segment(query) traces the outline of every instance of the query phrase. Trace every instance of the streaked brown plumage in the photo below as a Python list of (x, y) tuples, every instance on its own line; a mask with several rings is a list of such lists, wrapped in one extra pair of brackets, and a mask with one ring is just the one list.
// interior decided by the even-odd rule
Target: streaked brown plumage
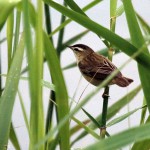
[[(72, 46), (67, 46), (72, 49), (77, 59), (77, 63), (80, 70), (85, 79), (92, 84), (96, 86), (97, 86), (110, 75), (113, 71), (117, 69), (117, 67), (109, 60), (105, 57), (96, 53), (89, 47), (85, 45), (81, 44), (77, 44)], [(109, 85), (116, 84), (121, 87), (125, 87), (129, 85), (129, 84), (133, 82), (133, 80), (129, 78), (124, 77), (120, 71), (113, 79), (109, 84)]]

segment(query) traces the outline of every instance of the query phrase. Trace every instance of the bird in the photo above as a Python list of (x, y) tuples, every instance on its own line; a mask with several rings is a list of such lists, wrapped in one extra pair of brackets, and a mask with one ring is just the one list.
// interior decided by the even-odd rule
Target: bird
[(110, 81), (108, 85), (112, 85), (115, 84), (121, 87), (126, 87), (130, 85), (133, 81), (133, 80), (122, 75), (122, 74), (114, 64), (107, 58), (95, 52), (89, 46), (82, 44), (76, 44), (72, 46), (66, 46), (69, 48), (74, 52), (77, 62), (78, 67), (81, 73), (85, 79), (93, 85), (96, 86), (100, 85), (113, 71), (117, 70), (119, 71), (117, 75)]

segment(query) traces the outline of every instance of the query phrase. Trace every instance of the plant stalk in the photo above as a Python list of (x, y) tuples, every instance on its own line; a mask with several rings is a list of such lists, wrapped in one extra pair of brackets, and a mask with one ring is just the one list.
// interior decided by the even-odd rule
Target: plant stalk
[[(108, 104), (109, 94), (109, 88), (110, 87), (106, 86), (103, 94), (103, 103), (102, 118), (102, 124), (100, 128), (100, 136), (101, 138), (105, 138), (106, 133), (106, 129), (107, 113)], [(117, 1), (118, 0), (111, 0), (110, 3), (110, 30), (113, 32), (115, 32), (116, 18)], [(108, 58), (111, 62), (112, 61), (113, 53), (114, 51), (113, 46), (110, 42), (108, 52)]]
[(101, 124), (102, 124), (100, 128), (100, 136), (101, 138), (105, 138), (106, 131), (106, 127), (107, 115), (108, 101), (109, 97), (109, 88), (107, 85), (104, 90), (103, 97), (102, 95), (103, 99), (103, 104), (102, 117)]

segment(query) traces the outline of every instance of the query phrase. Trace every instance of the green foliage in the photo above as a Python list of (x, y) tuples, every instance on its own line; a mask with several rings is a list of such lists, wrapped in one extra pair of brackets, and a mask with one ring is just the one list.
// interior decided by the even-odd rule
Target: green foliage
[[(20, 150), (22, 146), (12, 119), (14, 104), (17, 98), (19, 98), (22, 115), (29, 140), (28, 149), (32, 150), (36, 149), (43, 150), (54, 150), (59, 147), (60, 150), (70, 150), (75, 143), (88, 135), (95, 140), (91, 146), (88, 142), (83, 149), (90, 150), (109, 150), (120, 149), (132, 143), (133, 143), (132, 150), (150, 149), (150, 126), (149, 122), (150, 118), (147, 119), (146, 111), (150, 109), (150, 97), (149, 93), (150, 85), (150, 55), (148, 51), (150, 41), (149, 40), (150, 27), (146, 21), (135, 11), (131, 0), (122, 1), (120, 7), (117, 0), (110, 0), (110, 26), (110, 30), (89, 18), (85, 12), (90, 9), (94, 9), (94, 6), (99, 5), (104, 2), (100, 0), (94, 0), (82, 9), (79, 4), (72, 0), (65, 0), (63, 5), (51, 0), (37, 0), (35, 5), (32, 1), (24, 0), (0, 0), (0, 30), (6, 30), (6, 35), (1, 37), (0, 44), (1, 45), (6, 43), (7, 58), (8, 66), (1, 66), (0, 68), (7, 67), (7, 72), (1, 72), (1, 78), (6, 77), (6, 79), (0, 99), (0, 150), (7, 149), (9, 139), (16, 150)], [(113, 55), (123, 52), (130, 57), (119, 69), (121, 69), (133, 59), (137, 61), (141, 84), (134, 89), (128, 92), (121, 98), (117, 100), (110, 106), (105, 108), (105, 113), (100, 114), (96, 117), (89, 113), (88, 109), (83, 109), (86, 103), (90, 100), (107, 85), (118, 72), (118, 71), (113, 72), (108, 78), (93, 91), (90, 91), (75, 108), (69, 108), (69, 99), (76, 100), (68, 95), (70, 89), (67, 89), (66, 83), (67, 79), (63, 77), (63, 72), (68, 69), (75, 67), (77, 63), (68, 64), (61, 69), (61, 64), (62, 52), (66, 50), (66, 45), (72, 45), (85, 36), (89, 36), (88, 32), (93, 32), (105, 44), (105, 48), (97, 52), (112, 60)], [(121, 131), (115, 135), (111, 135), (111, 125), (120, 125), (120, 122), (128, 118), (138, 111), (139, 113), (142, 108), (140, 124), (135, 127)], [(130, 34), (130, 42), (119, 35), (115, 33), (117, 18), (121, 16), (125, 11), (128, 27)], [(116, 118), (115, 116), (120, 110), (131, 102), (142, 88), (144, 94), (143, 101), (143, 106), (136, 107), (132, 110)], [(87, 29), (80, 32), (65, 40), (64, 39), (66, 33), (67, 25), (74, 20), (79, 25)], [(20, 91), (19, 80), (25, 80), (25, 84), (28, 85), (30, 108), (27, 110), (25, 103), (27, 98), (22, 95), (24, 91)], [(53, 30), (53, 24), (51, 7), (61, 14), (60, 24)], [(104, 119), (106, 127), (109, 127), (109, 134), (107, 128), (103, 136), (107, 135), (107, 139), (101, 139), (99, 133), (95, 130), (100, 128)], [(48, 66), (48, 71), (51, 81), (43, 80), (45, 64)], [(79, 119), (74, 115), (80, 112), (81, 108), (88, 119)], [(48, 100), (43, 95), (44, 87), (51, 93)], [(45, 109), (43, 106), (45, 102), (49, 103), (46, 120), (44, 115)], [(70, 121), (74, 121), (75, 127), (70, 127)], [(22, 63), (25, 64), (25, 69), (22, 69)], [(45, 19), (46, 27), (42, 26)], [(58, 39), (53, 36), (58, 33)], [(27, 77), (22, 76), (25, 72)], [(79, 134), (74, 138), (72, 135)], [(103, 13), (102, 10), (96, 13)], [(43, 15), (43, 8), (45, 13)], [(57, 46), (55, 48), (55, 42)]]
[(0, 119), (2, 123), (0, 125), (0, 149), (4, 149), (7, 144), (8, 140), (9, 133), (11, 120), (12, 112), (16, 95), (17, 92), (20, 75), (22, 62), (23, 58), (24, 50), (24, 37), (22, 33), (22, 35), (18, 46), (13, 60), (10, 68), (8, 74), (5, 86), (5, 88), (0, 100)]

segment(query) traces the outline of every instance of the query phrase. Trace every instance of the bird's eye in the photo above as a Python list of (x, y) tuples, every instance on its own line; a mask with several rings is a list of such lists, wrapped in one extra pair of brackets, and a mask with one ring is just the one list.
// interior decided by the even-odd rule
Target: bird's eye
[(73, 50), (78, 51), (78, 49), (76, 48)]

